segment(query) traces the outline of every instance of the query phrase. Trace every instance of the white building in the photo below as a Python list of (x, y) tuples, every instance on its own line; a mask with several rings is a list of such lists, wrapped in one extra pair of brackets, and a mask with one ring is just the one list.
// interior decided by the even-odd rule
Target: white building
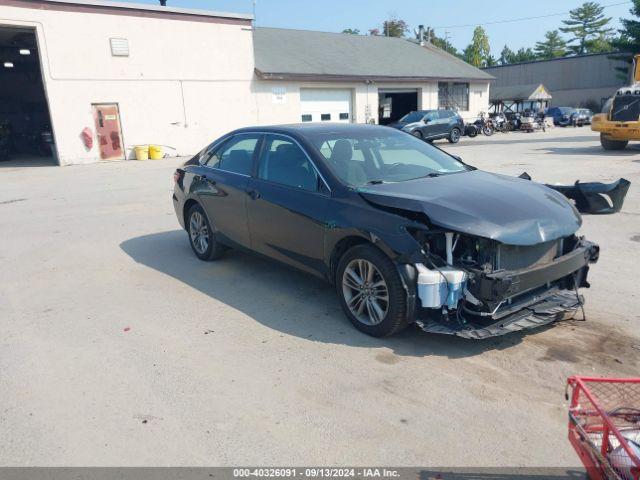
[(217, 136), (235, 128), (255, 124), (296, 123), (302, 121), (337, 121), (385, 123), (410, 110), (457, 106), (468, 119), (488, 109), (489, 75), (433, 47), (401, 39), (264, 28), (252, 29), (252, 19), (248, 15), (91, 0), (2, 0), (0, 12), (0, 122), (10, 126), (14, 150), (28, 155), (41, 131), (53, 129), (58, 162), (62, 165), (133, 157), (134, 145), (157, 144), (172, 147), (168, 152), (183, 155), (195, 153)]

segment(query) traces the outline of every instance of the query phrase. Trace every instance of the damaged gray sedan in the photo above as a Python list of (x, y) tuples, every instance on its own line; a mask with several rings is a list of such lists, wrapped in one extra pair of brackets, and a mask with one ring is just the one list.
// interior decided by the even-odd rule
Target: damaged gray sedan
[(374, 336), (389, 336), (416, 322), (425, 331), (479, 339), (531, 328), (572, 317), (584, 302), (578, 290), (587, 286), (588, 265), (598, 260), (599, 247), (576, 234), (583, 220), (573, 204), (558, 191), (528, 180), (481, 171), (416, 138), (390, 128), (367, 125), (306, 124), (287, 126), (246, 128), (229, 133), (214, 142), (176, 171), (173, 199), (176, 213), (196, 256), (203, 260), (219, 259), (228, 247), (251, 250), (324, 278), (334, 284), (344, 312), (357, 329)]

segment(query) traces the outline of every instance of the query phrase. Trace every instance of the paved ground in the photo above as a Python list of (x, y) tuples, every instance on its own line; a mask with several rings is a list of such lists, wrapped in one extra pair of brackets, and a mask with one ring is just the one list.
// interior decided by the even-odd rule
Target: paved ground
[(561, 129), (546, 133), (510, 134), (464, 140), (458, 145), (439, 144), (481, 168), (517, 175), (525, 170), (539, 181), (613, 180), (623, 176), (635, 182), (619, 215), (585, 218), (584, 233), (602, 246), (601, 260), (592, 270), (592, 289), (586, 292), (588, 321), (564, 323), (532, 333), (479, 342), (429, 335), (411, 329), (391, 339), (375, 340), (357, 332), (346, 321), (330, 288), (318, 280), (252, 256), (232, 252), (218, 263), (201, 263), (191, 254), (185, 232), (179, 231), (170, 200), (171, 173), (179, 161), (129, 162), (70, 167), (0, 167), (0, 465), (156, 465), (339, 464), (362, 465), (574, 466), (579, 464), (566, 439), (565, 378), (572, 374), (637, 375), (640, 355), (638, 278), (640, 238), (640, 148), (605, 155), (588, 129)]

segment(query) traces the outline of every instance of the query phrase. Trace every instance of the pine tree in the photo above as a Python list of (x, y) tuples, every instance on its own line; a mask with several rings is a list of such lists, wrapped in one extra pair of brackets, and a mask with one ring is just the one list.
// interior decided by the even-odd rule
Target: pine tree
[(602, 48), (603, 45), (601, 39), (607, 37), (612, 32), (612, 28), (606, 28), (612, 18), (604, 16), (604, 7), (595, 2), (590, 1), (585, 3), (580, 7), (569, 11), (569, 19), (561, 21), (567, 26), (560, 28), (560, 31), (571, 35), (569, 48), (573, 53), (578, 54), (591, 53), (593, 48)]
[(566, 43), (560, 36), (557, 30), (549, 31), (545, 34), (545, 40), (541, 42), (536, 42), (535, 48), (535, 52), (540, 59), (551, 59), (565, 56), (567, 54)]
[(506, 65), (514, 62), (515, 53), (506, 45), (502, 48), (501, 54), (499, 60), (498, 60), (501, 65)]
[[(625, 60), (630, 64), (632, 63), (634, 54), (640, 53), (640, 0), (632, 0), (633, 5), (629, 12), (634, 18), (629, 19), (623, 18), (620, 19), (623, 28), (619, 31), (620, 37), (611, 41), (612, 46), (615, 51), (622, 52), (618, 55), (614, 55), (610, 58)], [(620, 73), (619, 77), (626, 80), (629, 72), (629, 68), (616, 68)]]

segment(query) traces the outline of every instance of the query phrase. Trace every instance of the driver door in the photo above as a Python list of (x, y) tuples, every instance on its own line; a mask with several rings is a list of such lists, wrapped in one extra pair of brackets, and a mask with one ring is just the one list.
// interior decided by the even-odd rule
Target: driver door
[(425, 124), (421, 129), (423, 136), (423, 138), (427, 139), (432, 138), (438, 136), (440, 132), (439, 129), (439, 117), (437, 111), (432, 111), (427, 113), (423, 119), (423, 121)]

